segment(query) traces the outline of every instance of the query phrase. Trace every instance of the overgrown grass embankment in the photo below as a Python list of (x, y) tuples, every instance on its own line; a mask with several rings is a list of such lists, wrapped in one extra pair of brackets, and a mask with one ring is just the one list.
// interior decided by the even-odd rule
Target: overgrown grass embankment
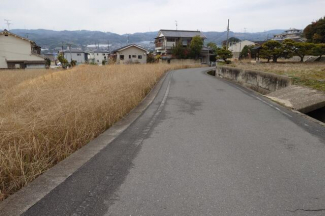
[(154, 85), (167, 70), (182, 68), (186, 66), (153, 64), (151, 65), (117, 65), (100, 67), (96, 66), (81, 66), (65, 71), (34, 70), (0, 71), (0, 199), (1, 200), (19, 189), (51, 167), (68, 156), (107, 129), (120, 119), (141, 102)]
[(321, 62), (317, 63), (260, 63), (258, 64), (246, 62), (234, 62), (228, 66), (234, 67), (246, 70), (253, 70), (277, 74), (289, 77), (293, 79), (293, 84), (298, 85), (309, 87), (321, 91), (325, 91), (325, 63)]

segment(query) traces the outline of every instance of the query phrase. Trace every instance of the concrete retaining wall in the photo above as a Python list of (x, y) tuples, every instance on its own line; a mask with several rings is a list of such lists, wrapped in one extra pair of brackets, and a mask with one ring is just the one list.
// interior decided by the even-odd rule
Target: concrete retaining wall
[(164, 63), (175, 64), (188, 65), (201, 64), (201, 61), (200, 60), (190, 59), (171, 59), (168, 61), (169, 60), (164, 60), (160, 59), (159, 62), (160, 63)]
[(250, 88), (263, 94), (267, 94), (274, 91), (287, 87), (291, 85), (291, 81), (290, 78), (278, 75), (261, 72), (255, 71), (242, 70), (242, 69), (227, 67), (223, 67), (217, 66), (216, 71), (216, 76), (217, 76), (235, 81), (242, 84), (243, 85)]

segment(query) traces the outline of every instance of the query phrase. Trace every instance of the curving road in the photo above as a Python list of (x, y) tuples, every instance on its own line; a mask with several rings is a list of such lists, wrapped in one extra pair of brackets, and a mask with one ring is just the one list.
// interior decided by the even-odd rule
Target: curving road
[(55, 189), (28, 210), (24, 215), (179, 215), (228, 215), (232, 216), (257, 215), (325, 215), (325, 128), (310, 120), (277, 105), (257, 94), (229, 82), (207, 75), (204, 68), (173, 71), (168, 74), (155, 100), (137, 120), (116, 139)]

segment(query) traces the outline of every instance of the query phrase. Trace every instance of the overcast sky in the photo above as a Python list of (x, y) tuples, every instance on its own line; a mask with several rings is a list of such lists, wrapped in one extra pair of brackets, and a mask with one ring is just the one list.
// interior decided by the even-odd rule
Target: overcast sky
[(189, 30), (214, 31), (226, 31), (227, 19), (230, 18), (230, 31), (244, 32), (245, 27), (247, 32), (261, 32), (265, 30), (296, 28), (302, 29), (311, 22), (325, 16), (325, 0), (51, 0), (0, 0), (0, 28), (7, 28), (4, 19), (8, 19), (12, 21), (11, 29), (39, 29), (66, 30), (96, 30), (121, 34), (139, 32), (156, 31), (160, 29), (176, 29), (175, 22), (177, 19), (178, 25), (178, 29)]

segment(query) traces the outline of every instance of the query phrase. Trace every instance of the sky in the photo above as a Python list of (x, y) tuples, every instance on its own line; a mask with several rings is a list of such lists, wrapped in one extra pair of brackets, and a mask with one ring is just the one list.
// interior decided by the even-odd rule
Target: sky
[(122, 34), (140, 32), (158, 31), (160, 29), (176, 29), (176, 20), (179, 30), (224, 31), (225, 31), (227, 26), (227, 19), (230, 19), (230, 30), (236, 32), (261, 32), (274, 29), (283, 29), (294, 28), (303, 29), (313, 21), (325, 16), (325, 0), (57, 0), (53, 1), (45, 0), (0, 0), (0, 29), (8, 28), (4, 19), (7, 19), (11, 21), (10, 29), (39, 29), (62, 30), (92, 30)]

